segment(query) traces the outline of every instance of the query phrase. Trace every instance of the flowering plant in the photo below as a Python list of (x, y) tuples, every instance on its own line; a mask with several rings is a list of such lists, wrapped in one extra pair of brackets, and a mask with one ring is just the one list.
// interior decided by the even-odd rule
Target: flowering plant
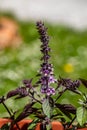
[[(5, 108), (9, 114), (9, 118), (12, 119), (12, 123), (10, 125), (8, 124), (4, 126), (2, 126), (1, 130), (5, 129), (4, 128), (8, 130), (14, 126), (15, 123), (17, 127), (20, 130), (20, 129), (17, 123), (18, 122), (27, 117), (33, 117), (32, 122), (29, 124), (27, 129), (30, 130), (34, 130), (36, 126), (36, 123), (40, 122), (40, 126), (41, 130), (52, 130), (51, 126), (51, 122), (54, 120), (58, 120), (62, 122), (65, 128), (65, 129), (69, 129), (72, 124), (73, 129), (74, 128), (80, 127), (82, 126), (86, 126), (87, 120), (87, 95), (80, 90), (79, 88), (81, 83), (87, 88), (87, 81), (83, 79), (75, 80), (74, 81), (69, 78), (63, 78), (59, 76), (58, 80), (57, 78), (56, 80), (54, 73), (53, 66), (50, 62), (50, 54), (51, 50), (49, 44), (49, 37), (47, 33), (47, 29), (41, 21), (40, 21), (36, 24), (38, 32), (40, 36), (40, 39), (42, 43), (40, 47), (41, 49), (41, 53), (42, 53), (40, 69), (36, 76), (37, 78), (36, 82), (34, 84), (33, 82), (33, 78), (28, 80), (23, 80), (23, 84), (22, 86), (10, 91), (5, 95), (7, 96), (3, 96), (0, 98), (0, 102)], [(12, 98), (15, 97), (15, 100), (19, 100), (18, 99), (27, 97), (29, 98), (29, 102), (25, 105), (22, 111), (20, 113), (17, 109), (15, 112), (11, 110), (7, 107), (5, 103), (9, 98)], [(78, 95), (82, 96), (78, 103), (81, 105), (78, 107), (76, 107), (71, 104), (61, 104), (60, 101), (61, 96), (63, 98), (64, 93), (66, 93), (66, 91), (69, 91)], [(76, 124), (73, 124), (75, 120)]]

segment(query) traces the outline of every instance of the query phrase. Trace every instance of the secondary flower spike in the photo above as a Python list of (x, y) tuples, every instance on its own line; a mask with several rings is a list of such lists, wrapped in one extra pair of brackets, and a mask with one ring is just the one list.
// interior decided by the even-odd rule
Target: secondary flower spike
[(55, 89), (51, 87), (51, 83), (55, 83), (56, 82), (56, 78), (55, 80), (53, 70), (53, 65), (50, 63), (49, 62), (50, 57), (49, 53), (51, 49), (50, 50), (49, 43), (49, 37), (47, 33), (47, 28), (45, 28), (44, 23), (43, 24), (40, 20), (40, 22), (37, 22), (37, 27), (40, 37), (40, 41), (41, 39), (42, 45), (40, 46), (41, 48), (41, 52), (43, 56), (41, 57), (41, 61), (43, 61), (43, 64), (42, 62), (41, 67), (40, 72), (39, 72), (41, 77), (40, 78), (39, 82), (41, 85), (41, 92), (49, 96), (50, 95), (52, 94), (53, 96), (55, 93)]

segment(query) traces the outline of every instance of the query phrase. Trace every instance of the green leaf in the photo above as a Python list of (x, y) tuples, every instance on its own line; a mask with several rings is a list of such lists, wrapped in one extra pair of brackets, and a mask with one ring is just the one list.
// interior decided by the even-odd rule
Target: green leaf
[(86, 124), (87, 118), (87, 109), (84, 107), (81, 107), (77, 108), (77, 114), (76, 112), (77, 118), (78, 123), (82, 126), (84, 125), (85, 122)]
[(36, 126), (39, 121), (39, 119), (36, 119), (34, 120), (30, 123), (29, 124), (27, 130), (34, 130)]
[(1, 130), (10, 130), (10, 123), (6, 123), (8, 124), (4, 124), (0, 129)]
[(52, 127), (51, 124), (47, 124), (46, 126), (46, 130), (51, 130)]
[(44, 114), (49, 118), (50, 118), (51, 114), (51, 108), (49, 102), (49, 100), (47, 99), (45, 99), (42, 106)]

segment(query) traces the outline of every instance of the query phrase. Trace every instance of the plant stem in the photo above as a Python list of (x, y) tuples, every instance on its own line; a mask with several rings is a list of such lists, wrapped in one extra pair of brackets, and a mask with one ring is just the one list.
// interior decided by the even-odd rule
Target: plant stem
[(30, 97), (41, 104), (42, 104), (40, 101), (33, 96), (33, 98), (30, 94), (29, 97)]
[(15, 124), (17, 128), (19, 130), (21, 130), (18, 124), (16, 124), (18, 123), (13, 120), (13, 123), (12, 121), (10, 129), (14, 129), (13, 128)]
[(70, 123), (68, 127), (69, 128), (75, 119), (76, 118), (76, 114), (75, 116)]
[(54, 102), (56, 102), (62, 95), (67, 89), (64, 89), (60, 94), (55, 100)]
[[(12, 116), (12, 115), (8, 108), (4, 102), (2, 102), (3, 105), (9, 114), (11, 118)], [(20, 130), (20, 129), (17, 123), (15, 123), (18, 129), (19, 130)]]
[(16, 123), (15, 123), (18, 129), (21, 130), (18, 124)]
[(9, 114), (11, 118), (12, 116), (12, 115), (8, 108), (4, 102), (2, 102), (3, 105)]
[(34, 90), (36, 89), (32, 88), (34, 93), (40, 98), (41, 98), (40, 94), (36, 91)]
[(40, 130), (46, 130), (46, 124), (41, 123), (40, 126)]

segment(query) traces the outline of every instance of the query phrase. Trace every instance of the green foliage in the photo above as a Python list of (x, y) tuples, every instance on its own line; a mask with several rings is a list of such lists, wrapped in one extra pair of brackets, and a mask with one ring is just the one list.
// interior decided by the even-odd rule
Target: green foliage
[(44, 114), (49, 118), (50, 118), (51, 112), (51, 108), (49, 102), (49, 100), (47, 99), (45, 99), (42, 106)]
[(87, 122), (87, 108), (83, 107), (79, 107), (78, 109), (77, 107), (77, 120), (81, 127), (82, 126)]
[(1, 129), (0, 127), (0, 130), (10, 130), (10, 123), (6, 123), (8, 124), (4, 124), (2, 127)]
[[(25, 79), (31, 78), (37, 73), (36, 70), (38, 70), (39, 66), (39, 60), (40, 54), (38, 50), (39, 50), (40, 41), (38, 39), (36, 27), (34, 29), (35, 23), (31, 22), (27, 22), (17, 21), (19, 22), (20, 30), (21, 35), (23, 39), (23, 44), (17, 49), (11, 49), (1, 50), (0, 53), (0, 95), (4, 95), (10, 90), (20, 85), (22, 80)], [(80, 31), (60, 25), (52, 25), (47, 23), (48, 31), (51, 38), (50, 45), (52, 49), (52, 62), (54, 66), (54, 70), (56, 75), (64, 76), (73, 78), (74, 79), (81, 77), (86, 78), (87, 78), (87, 73), (86, 75), (87, 67), (87, 30)], [(68, 92), (64, 95), (65, 99), (60, 98), (62, 103), (68, 102), (69, 103), (77, 104), (75, 99), (74, 94), (72, 96), (70, 92)], [(1, 109), (2, 113), (0, 113), (0, 116), (3, 115), (4, 111), (3, 107), (1, 105), (0, 107), (0, 111)], [(15, 107), (15, 103), (13, 101), (12, 104), (10, 102), (10, 107)], [(69, 63), (71, 66), (71, 70), (68, 65)], [(67, 94), (69, 98), (66, 99), (66, 98)], [(68, 70), (70, 69), (70, 71), (67, 72), (67, 68)], [(76, 98), (79, 99), (79, 97)]]
[[(79, 100), (80, 107), (77, 108), (76, 117), (77, 115), (77, 120), (80, 125), (80, 126), (84, 126), (84, 125), (87, 121), (87, 95), (84, 93), (80, 94), (82, 95), (82, 99), (79, 99)], [(84, 80), (85, 82), (87, 81), (85, 80)]]
[(52, 127), (51, 124), (47, 124), (49, 125), (46, 125), (46, 130), (51, 130)]
[(35, 130), (35, 128), (39, 120), (37, 119), (34, 120), (30, 123), (29, 124), (27, 130)]

